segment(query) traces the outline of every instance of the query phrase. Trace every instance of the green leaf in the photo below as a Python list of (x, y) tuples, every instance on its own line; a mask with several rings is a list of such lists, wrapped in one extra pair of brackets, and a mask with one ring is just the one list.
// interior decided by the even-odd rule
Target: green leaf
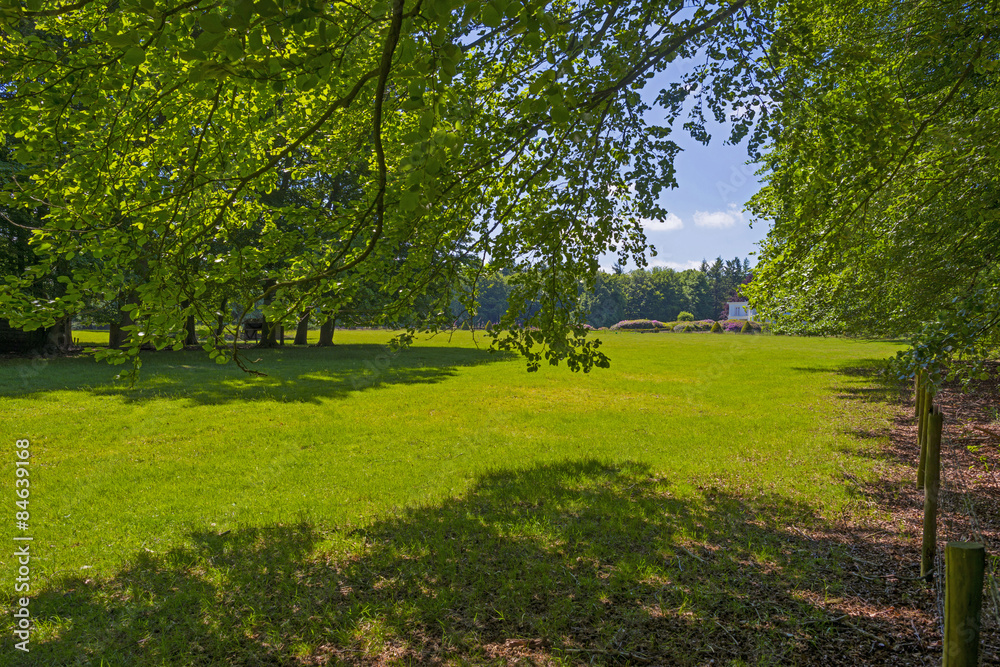
[(400, 200), (400, 208), (404, 213), (408, 213), (414, 211), (420, 203), (420, 193), (410, 191), (403, 194)]
[(272, 23), (267, 25), (266, 29), (273, 44), (282, 44), (284, 41), (284, 34), (280, 26)]
[(295, 81), (295, 86), (298, 91), (308, 91), (315, 87), (319, 81), (319, 79), (314, 73), (302, 73), (304, 74), (297, 75)]
[(201, 33), (195, 40), (194, 45), (195, 49), (199, 51), (208, 52), (212, 51), (221, 40), (224, 34), (220, 33), (211, 33), (206, 31)]
[(199, 17), (199, 23), (205, 31), (214, 34), (223, 33), (225, 30), (220, 16), (216, 14), (206, 14)]
[(415, 41), (408, 36), (401, 39), (397, 53), (397, 61), (401, 64), (406, 64), (412, 62), (417, 52), (417, 46)]
[(264, 49), (264, 45), (261, 32), (258, 30), (254, 30), (247, 35), (247, 48), (250, 53), (259, 53)]
[(481, 17), (484, 25), (489, 28), (496, 28), (500, 26), (502, 22), (502, 16), (491, 3), (483, 7)]
[(139, 47), (135, 46), (128, 49), (123, 55), (122, 62), (126, 65), (132, 67), (136, 67), (144, 63), (146, 58), (145, 51)]
[(134, 45), (139, 42), (139, 38), (138, 33), (134, 32), (116, 33), (118, 32), (106, 33), (103, 36), (103, 41), (110, 46), (116, 48), (122, 48)]
[(570, 112), (562, 102), (553, 105), (550, 112), (553, 122), (559, 125), (564, 125), (568, 123), (570, 119)]
[(242, 43), (240, 39), (234, 36), (230, 36), (223, 41), (222, 46), (228, 58), (233, 61), (240, 60), (244, 55)]
[(424, 140), (425, 136), (422, 132), (413, 131), (403, 135), (401, 138), (402, 143), (407, 144), (416, 144)]
[(272, 0), (258, 0), (253, 8), (254, 12), (264, 17), (274, 16), (280, 14), (281, 11), (277, 4)]

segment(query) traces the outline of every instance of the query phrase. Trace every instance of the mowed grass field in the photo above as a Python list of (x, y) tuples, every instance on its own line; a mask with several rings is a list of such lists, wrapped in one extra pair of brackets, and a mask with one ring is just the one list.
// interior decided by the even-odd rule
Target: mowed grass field
[[(873, 475), (879, 441), (864, 436), (886, 428), (897, 408), (881, 400), (893, 394), (869, 372), (898, 345), (837, 339), (695, 334), (603, 334), (612, 367), (585, 375), (554, 367), (528, 374), (521, 359), (490, 353), (467, 332), (421, 340), (398, 354), (386, 348), (389, 332), (337, 331), (334, 347), (247, 351), (265, 377), (252, 377), (196, 351), (145, 353), (141, 378), (133, 388), (113, 377), (122, 370), (85, 358), (0, 360), (0, 441), (9, 464), (0, 479), (4, 539), (31, 534), (31, 654), (13, 651), (12, 616), (16, 567), (11, 548), (0, 550), (4, 619), (0, 664), (160, 665), (398, 663), (503, 664), (520, 652), (537, 662), (576, 664), (648, 659), (676, 664), (786, 662), (811, 650), (800, 629), (820, 617), (815, 595), (835, 595), (840, 585), (837, 559), (812, 553), (793, 529), (866, 513), (857, 488)], [(30, 439), (30, 530), (14, 530), (14, 441)], [(722, 634), (720, 621), (745, 624), (746, 638)], [(100, 333), (76, 332), (82, 343), (99, 343)], [(777, 601), (774, 608), (756, 605), (761, 596)]]

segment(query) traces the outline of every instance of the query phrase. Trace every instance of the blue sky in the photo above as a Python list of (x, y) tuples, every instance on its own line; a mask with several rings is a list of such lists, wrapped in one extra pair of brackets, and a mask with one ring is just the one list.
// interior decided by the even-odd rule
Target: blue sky
[[(708, 126), (713, 141), (707, 146), (693, 140), (681, 126), (686, 118), (686, 112), (677, 122), (671, 137), (683, 150), (675, 160), (678, 188), (662, 192), (658, 202), (670, 213), (663, 221), (650, 221), (645, 228), (648, 241), (657, 250), (657, 257), (647, 258), (650, 267), (661, 266), (680, 270), (697, 267), (703, 259), (749, 257), (751, 265), (756, 264), (756, 257), (751, 255), (767, 234), (767, 225), (759, 222), (750, 228), (748, 215), (743, 212), (744, 205), (760, 188), (755, 165), (748, 165), (746, 142), (735, 146), (723, 143), (729, 133), (725, 126), (712, 124)], [(651, 80), (642, 95), (650, 102), (668, 80), (677, 80), (683, 71), (684, 64), (673, 66)], [(607, 271), (617, 259), (613, 255), (602, 256), (600, 264)], [(663, 111), (654, 106), (651, 114)]]

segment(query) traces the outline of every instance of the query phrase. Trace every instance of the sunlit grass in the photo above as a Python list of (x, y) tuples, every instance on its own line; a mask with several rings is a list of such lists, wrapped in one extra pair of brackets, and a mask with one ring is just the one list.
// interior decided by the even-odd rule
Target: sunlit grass
[[(605, 334), (612, 369), (581, 375), (550, 367), (529, 375), (522, 361), (477, 349), (468, 333), (432, 338), (398, 354), (384, 346), (390, 333), (338, 331), (335, 348), (281, 348), (248, 352), (266, 377), (250, 377), (231, 365), (219, 367), (196, 351), (145, 353), (141, 380), (134, 388), (111, 379), (121, 371), (86, 359), (0, 360), (0, 442), (31, 439), (31, 534), (35, 537), (32, 578), (46, 598), (36, 641), (56, 656), (90, 654), (117, 664), (183, 664), (184, 635), (151, 630), (142, 608), (218, 628), (209, 633), (225, 653), (260, 650), (261, 643), (280, 647), (280, 656), (309, 655), (327, 642), (374, 653), (416, 640), (406, 630), (456, 605), (494, 618), (509, 636), (528, 621), (504, 619), (537, 590), (567, 585), (576, 562), (615, 562), (614, 577), (606, 582), (600, 570), (572, 573), (583, 599), (615, 594), (607, 582), (647, 586), (665, 576), (664, 560), (684, 555), (671, 545), (716, 540), (730, 521), (762, 499), (760, 525), (819, 521), (857, 510), (845, 472), (864, 480), (872, 460), (851, 455), (862, 446), (848, 430), (884, 425), (892, 409), (874, 401), (865, 377), (838, 375), (839, 370), (890, 355), (894, 345), (829, 339), (742, 336)], [(385, 535), (384, 553), (370, 563), (399, 595), (392, 604), (344, 612), (342, 596), (327, 604), (312, 599), (307, 574), (325, 563), (354, 562), (366, 553), (366, 530)], [(454, 524), (545, 553), (523, 564), (523, 585), (505, 602), (485, 598), (498, 585), (489, 572), (463, 568)], [(89, 622), (95, 624), (115, 598), (136, 615), (125, 634), (151, 632), (136, 651), (96, 628), (91, 648), (73, 648)], [(571, 601), (552, 599), (529, 631), (554, 641), (588, 616)], [(226, 539), (237, 540), (262, 569), (270, 552), (277, 566), (276, 589), (242, 597), (238, 583), (247, 564)], [(270, 597), (310, 609), (319, 620), (303, 620), (283, 639), (275, 611), (251, 608)], [(418, 580), (393, 580), (386, 563), (429, 558), (445, 569), (413, 574)], [(746, 555), (759, 565), (783, 560), (774, 545), (751, 536)], [(128, 582), (161, 573), (186, 581), (176, 586), (154, 582), (148, 599)], [(75, 586), (92, 614), (72, 615), (59, 594)], [(15, 570), (7, 549), (0, 556), (0, 581), (9, 596)], [(497, 629), (463, 633), (466, 656)], [(13, 473), (0, 477), (0, 497), (13, 499)], [(219, 617), (219, 603), (248, 606), (241, 615)], [(704, 588), (689, 593), (696, 608), (717, 593)], [(391, 532), (424, 536), (393, 547)], [(518, 546), (498, 568), (517, 570)], [(101, 333), (75, 332), (82, 342), (98, 344)], [(460, 582), (444, 591), (442, 577)], [(683, 516), (653, 516), (683, 508)], [(671, 588), (670, 609), (681, 600)]]

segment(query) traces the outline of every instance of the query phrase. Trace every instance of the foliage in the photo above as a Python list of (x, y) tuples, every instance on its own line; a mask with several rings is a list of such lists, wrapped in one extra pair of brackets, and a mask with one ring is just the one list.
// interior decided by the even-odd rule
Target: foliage
[(751, 334), (755, 332), (749, 320), (745, 321), (740, 329), (740, 333), (745, 334)]
[(752, 280), (753, 274), (747, 258), (742, 260), (738, 257), (724, 261), (719, 257), (711, 264), (703, 260), (700, 270), (707, 278), (710, 289), (710, 317), (721, 319), (728, 317), (728, 302), (743, 298), (741, 291), (743, 285), (747, 284)]
[(694, 315), (690, 312), (685, 311), (681, 311), (676, 318), (677, 321), (684, 322), (689, 322), (694, 320)]
[[(761, 95), (746, 80), (745, 55), (767, 30), (770, 6), (746, 2), (705, 2), (692, 9), (658, 0), (631, 3), (480, 0), (395, 0), (373, 3), (226, 0), (203, 5), (142, 0), (99, 0), (48, 7), (34, 1), (2, 4), (0, 125), (11, 138), (19, 172), (7, 190), (12, 207), (47, 206), (47, 214), (30, 239), (36, 262), (24, 275), (9, 275), (0, 294), (0, 312), (26, 328), (80, 312), (89, 301), (117, 302), (128, 337), (125, 350), (101, 353), (111, 362), (140, 361), (139, 346), (181, 347), (187, 318), (210, 324), (227, 309), (222, 300), (231, 294), (243, 314), (260, 307), (269, 322), (296, 321), (302, 312), (365, 311), (372, 323), (402, 322), (415, 313), (430, 330), (453, 325), (450, 308), (455, 296), (474, 318), (475, 282), (468, 275), (485, 267), (509, 274), (506, 310), (490, 329), (495, 348), (521, 352), (532, 371), (543, 361), (585, 371), (608, 360), (578, 327), (580, 294), (593, 290), (603, 252), (643, 267), (647, 246), (640, 220), (666, 214), (657, 202), (661, 191), (676, 184), (672, 162), (679, 148), (668, 136), (688, 97), (698, 98), (686, 129), (706, 142), (704, 111), (734, 111), (733, 138), (740, 139), (753, 126)], [(646, 80), (695, 53), (703, 59), (696, 72), (673, 81), (647, 104), (639, 93)], [(55, 274), (66, 279), (64, 293), (39, 302), (30, 295), (36, 284)], [(239, 352), (214, 337), (203, 342), (209, 355), (222, 363)], [(354, 184), (333, 198), (326, 184), (344, 178)]]
[[(609, 326), (624, 319), (654, 319), (668, 322), (678, 310), (687, 313), (692, 318), (706, 319), (714, 317), (717, 312), (711, 295), (716, 292), (728, 293), (731, 276), (727, 273), (714, 274), (706, 269), (692, 269), (681, 271), (658, 267), (651, 270), (640, 269), (614, 274), (598, 272), (593, 290), (586, 290), (581, 293), (580, 310), (587, 313), (587, 321), (594, 326)], [(750, 278), (748, 261), (735, 259), (724, 264), (719, 258), (719, 266), (746, 266), (748, 273), (742, 274), (745, 281)]]
[(796, 3), (785, 5), (765, 65), (784, 88), (776, 103), (772, 145), (764, 162), (767, 185), (750, 204), (758, 218), (774, 221), (748, 294), (758, 310), (776, 320), (784, 331), (905, 336), (914, 344), (896, 366), (901, 377), (911, 377), (917, 368), (942, 368), (959, 355), (981, 358), (996, 354), (999, 342), (1000, 303), (995, 294), (1000, 282), (1000, 122), (1000, 42), (995, 38), (1000, 14), (996, 3), (847, 0), (824, 4)]
[(763, 329), (763, 325), (758, 322), (752, 322), (748, 320), (726, 320), (720, 323), (724, 332), (735, 333), (743, 333), (744, 326), (748, 326), (753, 332), (761, 332)]
[(706, 321), (691, 322), (683, 322), (678, 324), (673, 327), (673, 332), (698, 332), (709, 331), (716, 322), (712, 321)]
[(717, 321), (712, 324), (710, 331), (712, 333), (723, 333), (723, 329), (721, 325), (720, 325), (718, 321)]

